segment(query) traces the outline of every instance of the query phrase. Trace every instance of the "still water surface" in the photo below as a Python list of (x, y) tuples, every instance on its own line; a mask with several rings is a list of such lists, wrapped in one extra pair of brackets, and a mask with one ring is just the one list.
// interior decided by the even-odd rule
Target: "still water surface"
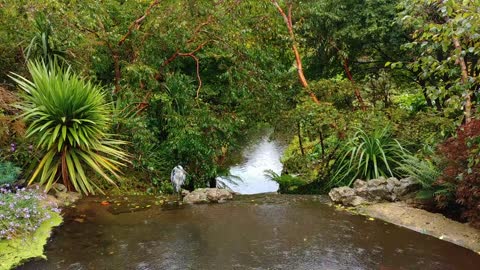
[[(46, 248), (47, 261), (31, 262), (18, 269), (26, 270), (139, 269), (210, 269), (289, 269), (322, 269), (329, 270), (352, 269), (404, 270), (417, 269), (425, 270), (442, 269), (480, 270), (480, 256), (471, 251), (440, 240), (376, 220), (370, 221), (364, 217), (350, 214), (328, 205), (328, 198), (316, 196), (271, 195), (237, 196), (235, 200), (224, 204), (191, 206), (170, 204), (166, 206), (159, 206), (159, 199), (152, 197), (89, 198), (82, 200), (76, 208), (67, 211), (64, 225), (56, 229)], [(264, 170), (270, 169), (277, 173), (281, 172), (282, 166), (279, 160), (283, 150), (282, 145), (265, 136), (245, 149), (243, 161), (231, 168), (230, 173), (242, 179), (229, 187), (244, 194), (275, 192), (279, 185), (264, 176)], [(110, 206), (101, 205), (102, 200), (110, 200)]]
[(327, 205), (325, 197), (276, 195), (239, 196), (232, 202), (214, 205), (176, 206), (165, 207), (155, 206), (152, 197), (126, 197), (113, 199), (111, 206), (102, 206), (99, 202), (105, 198), (90, 198), (82, 200), (77, 207), (67, 214), (65, 224), (56, 230), (46, 249), (47, 261), (31, 262), (19, 269), (167, 269), (373, 269), (391, 270), (396, 269), (472, 269), (479, 270), (480, 256), (471, 251), (443, 241), (376, 220), (370, 221), (364, 217), (337, 210), (332, 206)]

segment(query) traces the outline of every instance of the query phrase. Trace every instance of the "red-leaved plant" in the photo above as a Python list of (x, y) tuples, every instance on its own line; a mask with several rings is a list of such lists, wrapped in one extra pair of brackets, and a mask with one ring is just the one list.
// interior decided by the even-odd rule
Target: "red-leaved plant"
[[(445, 168), (441, 176), (438, 180), (438, 184), (451, 186), (454, 190), (453, 194), (456, 202), (461, 206), (462, 217), (466, 219), (474, 226), (480, 228), (480, 144), (480, 120), (472, 120), (471, 122), (460, 127), (457, 131), (457, 135), (447, 140), (439, 146), (439, 152), (445, 159)], [(439, 195), (436, 200), (441, 204), (448, 204), (449, 199), (447, 195), (443, 196)]]

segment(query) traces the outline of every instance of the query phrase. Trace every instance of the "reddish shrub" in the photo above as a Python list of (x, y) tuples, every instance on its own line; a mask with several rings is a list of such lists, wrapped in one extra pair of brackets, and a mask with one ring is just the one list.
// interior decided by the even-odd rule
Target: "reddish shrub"
[[(479, 144), (480, 140), (480, 120), (472, 120), (471, 122), (460, 127), (457, 131), (456, 137), (449, 138), (443, 144), (439, 146), (439, 152), (445, 159), (445, 168), (442, 175), (438, 180), (438, 184), (445, 185), (450, 185), (455, 189), (454, 194), (455, 202), (461, 205), (462, 217), (467, 219), (473, 226), (480, 227), (480, 160), (479, 152), (480, 148)], [(448, 204), (448, 198), (440, 197), (440, 203)]]

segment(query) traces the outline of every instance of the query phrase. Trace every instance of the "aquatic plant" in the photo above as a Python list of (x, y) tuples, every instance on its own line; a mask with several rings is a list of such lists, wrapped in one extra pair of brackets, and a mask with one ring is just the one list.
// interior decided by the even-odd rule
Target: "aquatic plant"
[(107, 132), (110, 126), (111, 107), (106, 102), (102, 88), (82, 79), (76, 75), (68, 68), (63, 68), (54, 63), (49, 65), (37, 61), (28, 63), (28, 68), (32, 77), (31, 81), (19, 75), (12, 77), (26, 93), (23, 116), (28, 123), (26, 138), (33, 137), (38, 139), (37, 147), (45, 153), (29, 180), (29, 184), (39, 177), (40, 184), (45, 184), (45, 189), (49, 190), (55, 181), (62, 180), (69, 190), (73, 189), (88, 194), (100, 189), (87, 175), (85, 165), (109, 182), (116, 185), (109, 174), (119, 178), (120, 167), (129, 157), (118, 147), (126, 142), (114, 139)]

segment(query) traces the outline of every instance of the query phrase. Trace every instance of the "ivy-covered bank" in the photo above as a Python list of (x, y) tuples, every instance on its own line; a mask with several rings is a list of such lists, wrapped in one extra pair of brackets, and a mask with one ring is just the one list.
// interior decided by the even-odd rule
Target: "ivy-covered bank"
[(0, 269), (10, 269), (31, 258), (40, 257), (44, 257), (43, 253), (43, 249), (51, 233), (52, 229), (62, 223), (62, 218), (60, 211), (45, 193), (38, 189), (11, 189), (7, 186), (0, 189)]

